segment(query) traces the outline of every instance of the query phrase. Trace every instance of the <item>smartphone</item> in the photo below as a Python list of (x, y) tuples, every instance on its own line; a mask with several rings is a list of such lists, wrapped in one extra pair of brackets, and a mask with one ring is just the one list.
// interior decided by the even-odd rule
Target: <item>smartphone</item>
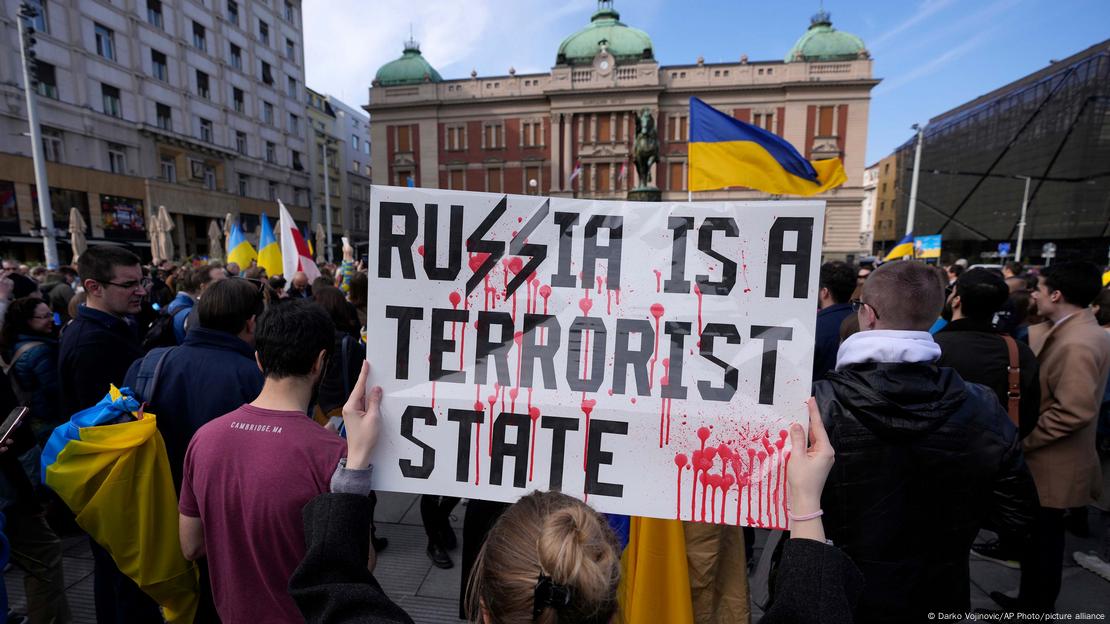
[(16, 428), (20, 426), (30, 409), (25, 406), (20, 406), (15, 408), (11, 411), (6, 419), (0, 426), (0, 445), (8, 440)]

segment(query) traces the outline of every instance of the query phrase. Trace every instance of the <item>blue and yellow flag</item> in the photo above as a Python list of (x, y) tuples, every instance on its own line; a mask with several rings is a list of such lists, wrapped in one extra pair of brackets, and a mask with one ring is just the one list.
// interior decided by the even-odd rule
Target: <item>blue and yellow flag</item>
[(282, 253), (271, 226), (265, 213), (260, 218), (260, 226), (258, 261), (258, 265), (264, 269), (269, 277), (283, 274)]
[(913, 257), (915, 250), (914, 235), (910, 233), (900, 240), (890, 252), (884, 257), (883, 261), (900, 260), (907, 256)]
[(108, 394), (99, 403), (72, 416), (70, 421), (57, 427), (49, 439), (41, 456), (42, 479), (74, 512), (77, 524), (110, 553), (118, 568), (161, 606), (167, 623), (193, 622), (198, 604), (198, 573), (195, 565), (184, 558), (179, 544), (177, 501), (163, 439), (157, 429), (155, 415), (142, 411), (138, 402), (125, 387), (122, 392), (112, 385)]
[(684, 527), (681, 521), (607, 514), (608, 520), (623, 547), (621, 562), (621, 577), (618, 593), (620, 620), (621, 624), (637, 624), (641, 622), (666, 622), (670, 624), (693, 624), (694, 620)]
[(840, 159), (808, 161), (789, 143), (771, 132), (728, 116), (693, 96), (690, 100), (690, 134), (688, 148), (688, 188), (692, 191), (716, 190), (733, 186), (743, 186), (769, 193), (808, 196), (820, 193), (843, 184), (847, 179)]
[(257, 258), (257, 253), (253, 246), (247, 241), (238, 221), (232, 224), (228, 242), (228, 261), (236, 263), (243, 269), (251, 267), (251, 262)]

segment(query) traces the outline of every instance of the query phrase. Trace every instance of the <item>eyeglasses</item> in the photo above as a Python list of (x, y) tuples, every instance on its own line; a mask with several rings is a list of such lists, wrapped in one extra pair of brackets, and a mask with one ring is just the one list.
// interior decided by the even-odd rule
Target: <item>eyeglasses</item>
[(850, 302), (853, 312), (857, 312), (864, 306), (870, 307), (875, 316), (876, 320), (880, 318), (878, 311), (871, 304), (864, 302), (860, 299), (852, 299)]
[(118, 283), (110, 281), (95, 280), (102, 284), (114, 286), (127, 290), (135, 290), (140, 288), (144, 290), (149, 290), (153, 282), (150, 278), (144, 278), (138, 281), (131, 281), (123, 283)]

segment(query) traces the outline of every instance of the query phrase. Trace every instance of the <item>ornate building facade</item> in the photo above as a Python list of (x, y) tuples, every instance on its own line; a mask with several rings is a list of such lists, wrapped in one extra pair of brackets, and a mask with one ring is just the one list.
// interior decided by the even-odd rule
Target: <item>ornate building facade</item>
[[(850, 182), (821, 196), (828, 204), (824, 241), (826, 257), (855, 257), (867, 251), (859, 239), (870, 90), (875, 86), (870, 56), (859, 38), (833, 28), (828, 13), (820, 12), (783, 60), (750, 61), (745, 54), (732, 63), (707, 63), (700, 58), (690, 65), (659, 65), (649, 35), (623, 23), (611, 0), (600, 0), (589, 24), (560, 43), (550, 73), (520, 75), (510, 68), (508, 75), (445, 80), (423, 57), (416, 42), (407, 42), (402, 57), (381, 67), (369, 91), (374, 183), (454, 189), (622, 200), (638, 183), (631, 159), (636, 113), (646, 106), (656, 119), (661, 157), (651, 176), (666, 200), (686, 200), (688, 119), (689, 98), (695, 95), (715, 107), (786, 138), (809, 159), (842, 157)], [(765, 193), (743, 188), (697, 193), (693, 200), (747, 200), (768, 198)]]

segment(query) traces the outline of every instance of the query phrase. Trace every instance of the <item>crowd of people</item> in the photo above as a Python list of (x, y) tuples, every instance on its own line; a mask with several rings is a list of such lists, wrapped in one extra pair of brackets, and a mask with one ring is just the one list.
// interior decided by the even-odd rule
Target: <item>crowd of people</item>
[[(128, 389), (156, 417), (177, 498), (180, 550), (198, 568), (198, 622), (410, 622), (411, 618), (384, 593), (373, 574), (377, 555), (389, 543), (375, 532), (371, 453), (378, 436), (381, 388), (366, 389), (367, 274), (348, 255), (342, 264), (322, 266), (320, 278), (268, 276), (260, 267), (206, 262), (144, 266), (137, 256), (119, 247), (93, 246), (73, 266), (50, 272), (5, 260), (0, 278), (0, 348), (4, 377), (0, 407), (27, 406), (28, 418), (0, 449), (0, 513), (11, 562), (24, 570), (30, 622), (67, 622), (72, 616), (65, 594), (60, 535), (80, 531), (64, 503), (42, 484), (38, 458), (53, 429), (104, 398), (110, 385)], [(917, 622), (930, 612), (966, 612), (970, 607), (969, 552), (1022, 570), (1018, 595), (990, 594), (1005, 611), (1052, 612), (1060, 591), (1065, 531), (1086, 532), (1091, 503), (1106, 513), (1110, 495), (1106, 480), (1110, 426), (1110, 290), (1101, 287), (1101, 270), (1086, 262), (1063, 262), (1031, 272), (1013, 262), (1000, 270), (899, 261), (875, 267), (829, 262), (820, 269), (809, 435), (795, 424), (787, 473), (792, 532), (777, 556), (774, 593), (765, 621)], [(612, 622), (618, 609), (621, 550), (606, 519), (578, 500), (555, 492), (536, 492), (511, 505), (470, 500), (463, 536), (461, 616), (473, 622)], [(163, 612), (102, 545), (90, 539), (94, 563), (94, 597), (98, 622), (163, 622)], [(453, 568), (457, 537), (447, 521), (458, 499), (424, 495), (420, 505), (431, 563)], [(1078, 563), (1108, 577), (1110, 552), (1073, 554)], [(984, 528), (998, 539), (976, 541)], [(144, 510), (119, 509), (121, 519)]]

